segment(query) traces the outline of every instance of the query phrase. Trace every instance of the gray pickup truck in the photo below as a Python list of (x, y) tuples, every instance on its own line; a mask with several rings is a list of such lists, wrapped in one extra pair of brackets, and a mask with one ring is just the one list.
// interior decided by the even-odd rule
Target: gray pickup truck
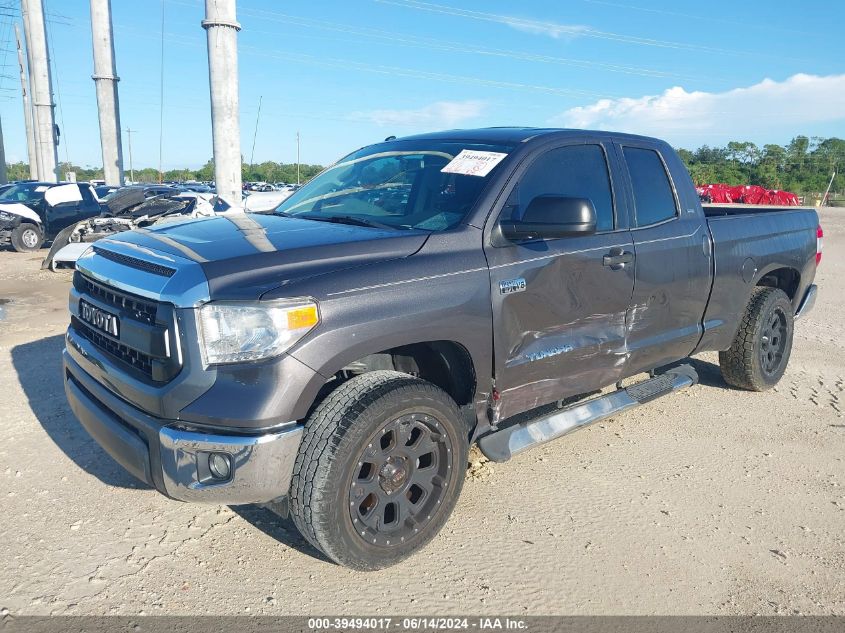
[(661, 140), (621, 134), (568, 130), (506, 128), (445, 132), (385, 141), (353, 152), (306, 184), (271, 214), (239, 214), (131, 231), (97, 242), (78, 262), (70, 295), (64, 364), (66, 395), (77, 418), (100, 445), (132, 474), (174, 500), (228, 504), (263, 504), (291, 518), (307, 540), (333, 560), (355, 569), (376, 569), (396, 563), (426, 544), (443, 526), (459, 498), (471, 443), (495, 461), (697, 382), (692, 366), (677, 362), (700, 352), (716, 350), (727, 384), (759, 392), (776, 384), (786, 369), (793, 340), (793, 321), (813, 307), (822, 233), (814, 209), (703, 207), (677, 154)]

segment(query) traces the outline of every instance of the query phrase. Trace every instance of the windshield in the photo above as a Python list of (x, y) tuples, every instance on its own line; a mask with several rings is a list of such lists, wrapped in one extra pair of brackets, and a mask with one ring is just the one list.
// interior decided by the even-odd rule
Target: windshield
[(44, 193), (50, 186), (40, 183), (22, 183), (13, 186), (0, 194), (0, 202), (36, 203), (44, 199)]
[(276, 209), (276, 213), (288, 216), (327, 221), (338, 221), (382, 228), (440, 231), (454, 227), (462, 221), (476, 202), (487, 183), (511, 148), (507, 146), (457, 142), (419, 141), (375, 145), (355, 152), (320, 174), (287, 199)]

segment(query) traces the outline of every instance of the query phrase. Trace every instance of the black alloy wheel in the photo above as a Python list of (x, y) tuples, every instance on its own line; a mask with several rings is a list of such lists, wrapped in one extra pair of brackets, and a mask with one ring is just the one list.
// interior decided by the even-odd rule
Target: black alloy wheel
[(442, 428), (440, 421), (430, 415), (412, 413), (391, 421), (373, 435), (359, 458), (358, 465), (349, 487), (349, 502), (351, 517), (357, 533), (367, 542), (383, 546), (398, 545), (417, 534), (431, 519), (432, 514), (442, 502), (451, 478), (451, 441)]
[(781, 306), (776, 306), (772, 313), (770, 313), (761, 335), (760, 353), (762, 370), (768, 377), (776, 374), (782, 364), (787, 342), (787, 319)]

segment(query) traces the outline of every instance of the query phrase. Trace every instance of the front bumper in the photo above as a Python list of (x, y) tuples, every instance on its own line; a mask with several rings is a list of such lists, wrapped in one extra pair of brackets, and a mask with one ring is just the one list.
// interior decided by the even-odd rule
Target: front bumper
[[(185, 427), (177, 421), (163, 420), (149, 415), (123, 401), (87, 375), (66, 350), (63, 354), (64, 363), (65, 391), (72, 410), (83, 426), (102, 448), (130, 473), (167, 496), (177, 500), (232, 505), (270, 502), (287, 494), (302, 433), (302, 427), (292, 423), (281, 428), (256, 434), (218, 434)], [(231, 465), (231, 476), (223, 481), (211, 479), (207, 465), (208, 455), (213, 452), (228, 454)]]

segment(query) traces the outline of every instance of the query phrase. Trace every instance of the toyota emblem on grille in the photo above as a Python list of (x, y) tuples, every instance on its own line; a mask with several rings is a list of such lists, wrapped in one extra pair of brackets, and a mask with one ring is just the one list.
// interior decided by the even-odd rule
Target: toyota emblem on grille
[(79, 313), (81, 320), (99, 330), (117, 338), (119, 337), (119, 320), (117, 316), (81, 300), (79, 304)]

